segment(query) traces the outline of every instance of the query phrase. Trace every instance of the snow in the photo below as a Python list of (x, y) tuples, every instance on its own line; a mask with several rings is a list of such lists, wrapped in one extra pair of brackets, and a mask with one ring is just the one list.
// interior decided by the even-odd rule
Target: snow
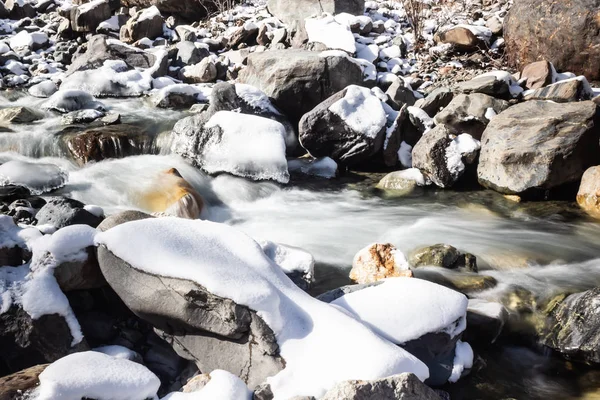
[(9, 60), (5, 63), (4, 68), (13, 74), (18, 75), (22, 75), (27, 74), (28, 70), (24, 64), (18, 61), (14, 60), (10, 59), (12, 60)]
[(468, 300), (463, 294), (431, 282), (415, 278), (390, 278), (383, 280), (382, 284), (370, 287), (347, 294), (337, 299), (331, 303), (346, 310), (369, 327), (379, 335), (396, 344), (402, 344), (420, 338), (426, 334), (443, 332), (454, 338), (466, 329), (466, 315)]
[(65, 113), (87, 108), (95, 108), (93, 109), (103, 108), (99, 103), (95, 101), (94, 97), (85, 91), (81, 90), (65, 90), (61, 89), (55, 93), (41, 106), (46, 109), (58, 111), (62, 113)]
[(505, 71), (496, 70), (492, 71), (476, 76), (474, 79), (491, 76), (495, 77), (498, 80), (506, 82), (509, 87), (509, 91), (512, 97), (516, 97), (521, 94), (524, 90), (510, 73)]
[(202, 157), (202, 168), (209, 173), (227, 172), (236, 175), (258, 179), (271, 179), (283, 183), (287, 183), (289, 179), (285, 154), (286, 150), (285, 140), (286, 134), (285, 127), (280, 123), (270, 119), (227, 111), (218, 111), (205, 125), (205, 129), (220, 127), (223, 133), (220, 142), (213, 142), (204, 146)]
[(419, 186), (425, 186), (430, 184), (430, 181), (426, 179), (420, 170), (416, 168), (407, 168), (409, 169), (402, 170), (394, 173), (395, 177), (408, 180), (413, 181)]
[(324, 44), (327, 48), (337, 50), (342, 50), (353, 55), (356, 51), (356, 46), (354, 36), (348, 27), (339, 23), (331, 15), (327, 15), (319, 18), (307, 18), (305, 21), (305, 27), (308, 35), (309, 43), (315, 43), (315, 42)]
[(83, 209), (89, 212), (95, 216), (100, 217), (104, 216), (104, 211), (100, 206), (90, 205), (85, 205)]
[(471, 347), (468, 343), (458, 340), (456, 344), (455, 353), (455, 357), (453, 363), (453, 367), (451, 375), (447, 380), (452, 383), (456, 383), (460, 378), (462, 374), (466, 369), (470, 369), (473, 365), (473, 359), (474, 355)]
[(34, 228), (21, 228), (15, 225), (12, 217), (5, 215), (0, 215), (0, 248), (11, 248), (17, 246), (23, 248), (28, 248), (27, 242), (40, 236), (39, 231)]
[(417, 125), (421, 125), (425, 127), (424, 134), (431, 130), (435, 124), (434, 120), (422, 109), (418, 107), (413, 106), (409, 106), (407, 109), (411, 121), (418, 121)]
[(37, 162), (30, 162), (18, 160), (12, 160), (0, 165), (0, 185), (4, 185), (11, 184), (23, 186), (29, 189), (33, 194), (37, 195), (52, 191), (65, 185), (68, 177), (67, 173), (59, 167), (53, 164)]
[(162, 18), (162, 16), (158, 8), (154, 5), (152, 6), (142, 10), (137, 19), (137, 21), (150, 20), (154, 19), (156, 17)]
[(160, 380), (144, 366), (128, 360), (116, 358), (95, 351), (89, 351), (72, 354), (64, 357), (53, 363), (39, 375), (40, 385), (37, 391), (37, 400), (51, 400), (55, 399), (68, 400), (79, 400), (83, 398), (91, 398), (99, 400), (142, 400), (155, 397), (160, 385)]
[[(154, 92), (152, 96), (156, 105), (173, 93), (185, 95), (194, 96), (197, 102), (207, 102), (212, 91), (207, 85), (194, 85), (179, 83), (176, 84), (168, 78), (163, 78), (171, 83)], [(153, 80), (153, 85), (156, 83), (157, 79)]]
[(488, 121), (491, 121), (497, 114), (494, 109), (490, 107), (491, 108), (487, 108), (485, 113), (484, 116)]
[(257, 88), (253, 86), (245, 84), (237, 83), (235, 85), (236, 94), (252, 107), (264, 111), (277, 115), (281, 115), (279, 111), (273, 106), (267, 95)]
[(128, 360), (133, 361), (141, 357), (140, 355), (134, 351), (122, 346), (116, 345), (109, 345), (107, 346), (103, 346), (92, 349), (92, 351), (102, 353), (115, 358)]
[(78, 7), (80, 14), (86, 13), (93, 10), (95, 8), (104, 3), (107, 3), (108, 0), (93, 0), (88, 3), (83, 4)]
[(481, 149), (481, 145), (480, 141), (475, 139), (469, 134), (464, 133), (457, 136), (453, 141), (456, 142), (458, 150), (462, 156), (473, 153)]
[(14, 50), (16, 50), (33, 47), (34, 44), (40, 45), (48, 42), (48, 37), (45, 33), (41, 32), (34, 32), (30, 33), (25, 30), (23, 30), (11, 38), (9, 43), (11, 48)]
[(45, 98), (49, 97), (54, 94), (58, 90), (56, 84), (50, 80), (46, 80), (32, 86), (28, 89), (29, 95), (36, 97)]
[(155, 89), (162, 89), (168, 86), (176, 84), (175, 80), (172, 78), (165, 76), (166, 77), (162, 77), (154, 78), (152, 82), (152, 88)]
[(104, 31), (119, 32), (120, 28), (119, 24), (119, 20), (118, 16), (114, 15), (115, 16), (112, 16), (108, 19), (102, 22), (98, 25), (97, 31)]
[(134, 69), (127, 71), (122, 71), (120, 67), (120, 61), (107, 60), (103, 66), (97, 69), (78, 71), (65, 78), (61, 86), (61, 90), (81, 90), (99, 97), (124, 97), (139, 96), (150, 90), (152, 86), (152, 76), (146, 72), (140, 72)]
[(0, 42), (0, 54), (4, 54), (10, 51), (11, 51), (10, 47), (4, 42)]
[(386, 125), (387, 117), (381, 102), (369, 89), (360, 87), (355, 85), (347, 86), (345, 96), (331, 105), (329, 111), (338, 116), (355, 132), (360, 133), (369, 138), (375, 139)]
[[(231, 226), (205, 221), (161, 218), (128, 222), (96, 236), (97, 243), (105, 246), (114, 254), (137, 269), (153, 274), (196, 281), (215, 295), (231, 299), (256, 311), (274, 332), (282, 356), (286, 362), (286, 368), (268, 380), (276, 400), (299, 396), (321, 396), (337, 382), (352, 379), (375, 379), (405, 372), (414, 372), (422, 381), (428, 377), (428, 369), (423, 363), (402, 349), (376, 335), (365, 326), (336, 308), (313, 298), (294, 285), (279, 267), (270, 260), (256, 242)], [(172, 265), (168, 270), (163, 265)]]
[(182, 393), (178, 392), (172, 393), (162, 398), (161, 400), (252, 400), (252, 394), (244, 382), (234, 375), (229, 372), (221, 370), (215, 370), (210, 373), (210, 381), (200, 391), (188, 393)]
[(465, 166), (462, 160), (462, 154), (459, 147), (459, 144), (456, 140), (452, 140), (446, 150), (445, 155), (447, 168), (451, 175), (456, 178), (460, 176), (465, 170)]
[(379, 47), (373, 43), (369, 45), (357, 45), (357, 58), (365, 60), (372, 63), (378, 58), (379, 52)]
[(314, 275), (314, 265), (315, 261), (313, 256), (309, 253), (299, 248), (264, 240), (258, 242), (266, 256), (276, 264), (280, 266), (282, 270), (288, 274), (295, 272), (301, 272), (312, 279)]
[(336, 162), (332, 159), (328, 157), (312, 160), (302, 158), (288, 161), (288, 170), (291, 172), (296, 172), (328, 179), (334, 178), (336, 176), (338, 167)]
[(406, 168), (412, 168), (412, 146), (411, 146), (407, 143), (403, 141), (398, 151), (398, 155), (401, 165)]
[(492, 36), (492, 32), (489, 28), (482, 26), (461, 24), (454, 26), (457, 27), (461, 27), (470, 30), (475, 36), (481, 40), (486, 41), (484, 42), (489, 43), (490, 39)]

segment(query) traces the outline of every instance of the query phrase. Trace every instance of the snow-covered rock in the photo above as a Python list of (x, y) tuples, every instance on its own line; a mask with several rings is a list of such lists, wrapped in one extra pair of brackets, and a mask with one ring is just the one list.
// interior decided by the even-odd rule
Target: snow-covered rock
[[(135, 275), (140, 279), (161, 279), (170, 284), (195, 290), (201, 285), (214, 296), (229, 299), (258, 313), (277, 341), (279, 355), (285, 360), (285, 366), (267, 381), (275, 398), (287, 398), (299, 395), (321, 396), (337, 382), (352, 379), (377, 379), (403, 372), (413, 372), (422, 380), (428, 377), (427, 368), (419, 361), (400, 348), (376, 335), (362, 324), (337, 308), (310, 297), (298, 288), (285, 276), (284, 272), (269, 259), (258, 244), (244, 234), (229, 226), (210, 222), (161, 218), (136, 221), (117, 226), (97, 236), (100, 264), (109, 282), (128, 306), (136, 312), (142, 312), (141, 307), (156, 307), (158, 303), (148, 298), (160, 294), (153, 290), (143, 290), (142, 285), (126, 285), (127, 277)], [(444, 325), (455, 313), (449, 313), (441, 321), (431, 322), (439, 312), (418, 326), (446, 329)], [(183, 310), (163, 309), (164, 319), (170, 314), (175, 317), (171, 323), (180, 324), (175, 316)], [(179, 337), (178, 341), (187, 345), (196, 340), (189, 334), (187, 339)], [(186, 324), (199, 324), (200, 320), (188, 317)], [(203, 360), (203, 348), (202, 352), (194, 355), (199, 360)], [(169, 269), (162, 268), (165, 264), (172, 265)], [(330, 368), (333, 361), (337, 368)]]
[(311, 159), (301, 158), (288, 161), (288, 169), (290, 173), (295, 172), (328, 179), (334, 178), (336, 176), (338, 169), (337, 163), (332, 159), (328, 157), (324, 157), (319, 159)]
[(46, 80), (32, 86), (28, 90), (29, 94), (35, 97), (43, 98), (47, 98), (51, 96), (58, 91), (57, 85), (53, 82), (49, 80)]
[(305, 27), (308, 37), (310, 43), (323, 43), (328, 49), (337, 50), (342, 50), (352, 54), (356, 53), (356, 46), (354, 36), (347, 25), (340, 24), (332, 15), (325, 15), (321, 17), (309, 18), (305, 19)]
[(185, 391), (185, 393), (175, 392), (164, 397), (160, 400), (209, 400), (213, 399), (226, 400), (252, 400), (252, 394), (244, 382), (236, 376), (229, 372), (221, 370), (215, 370), (208, 374), (208, 381), (200, 390), (190, 391)]
[(57, 189), (65, 185), (68, 175), (63, 169), (54, 164), (31, 162), (16, 160), (11, 160), (0, 165), (0, 184), (4, 185), (11, 184), (23, 186), (27, 188), (34, 194), (40, 194)]
[(83, 109), (104, 109), (101, 103), (97, 102), (91, 94), (81, 90), (59, 90), (52, 95), (42, 106), (44, 108), (50, 110), (54, 110), (62, 113), (66, 113)]
[(285, 128), (281, 123), (267, 118), (228, 111), (219, 111), (208, 118), (203, 114), (186, 118), (176, 124), (173, 131), (174, 138), (172, 148), (174, 152), (181, 155), (211, 174), (225, 172), (235, 175), (258, 180), (273, 180), (283, 183), (289, 182), (289, 175), (287, 167), (285, 138), (287, 133)]
[(262, 248), (266, 256), (276, 264), (281, 267), (288, 277), (298, 286), (304, 290), (308, 290), (314, 281), (314, 258), (310, 253), (298, 248), (268, 241), (263, 240), (258, 242)]

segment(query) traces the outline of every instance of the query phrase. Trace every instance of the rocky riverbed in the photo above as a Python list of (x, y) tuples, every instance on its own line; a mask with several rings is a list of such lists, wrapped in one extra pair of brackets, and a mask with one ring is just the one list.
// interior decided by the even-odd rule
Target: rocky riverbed
[(530, 0), (400, 1), (319, 0), (220, 1), (188, 0), (6, 0), (0, 8), (0, 399), (130, 400), (357, 399), (594, 399), (600, 394), (598, 318), (600, 293), (600, 146), (598, 1), (583, 0), (567, 5)]

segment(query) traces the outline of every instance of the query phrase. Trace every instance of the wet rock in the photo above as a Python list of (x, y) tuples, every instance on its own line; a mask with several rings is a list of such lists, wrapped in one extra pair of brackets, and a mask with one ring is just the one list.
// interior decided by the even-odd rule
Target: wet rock
[(23, 123), (30, 123), (39, 120), (44, 117), (29, 107), (19, 106), (17, 107), (13, 107), (5, 108), (0, 110), (0, 122), (20, 124)]
[(57, 197), (48, 199), (46, 204), (39, 211), (36, 216), (39, 225), (49, 224), (59, 229), (68, 226), (78, 224), (88, 225), (95, 228), (99, 225), (103, 218), (95, 215), (84, 209), (84, 204), (76, 200), (72, 199)]
[(541, 339), (543, 344), (562, 354), (566, 358), (595, 364), (600, 363), (600, 332), (597, 328), (600, 303), (600, 287), (584, 292), (570, 295), (561, 302), (557, 302), (550, 311), (548, 319)]
[(320, 400), (356, 400), (367, 399), (390, 400), (439, 400), (440, 396), (434, 391), (422, 382), (414, 375), (414, 374), (405, 373), (382, 379), (370, 381), (347, 381), (339, 383), (327, 392)]
[(589, 89), (589, 83), (583, 79), (571, 79), (569, 80), (563, 81), (526, 93), (524, 97), (527, 100), (543, 100), (552, 101), (558, 103), (574, 102), (579, 101), (591, 100), (594, 95)]
[(578, 0), (574, 2), (548, 2), (540, 3), (536, 0), (519, 0), (513, 5), (504, 21), (504, 37), (506, 41), (506, 55), (509, 63), (519, 69), (530, 63), (541, 60), (549, 60), (560, 71), (570, 71), (578, 75), (584, 75), (591, 80), (600, 79), (600, 71), (597, 67), (600, 59), (600, 32), (598, 28), (598, 0)]
[(82, 124), (86, 123), (90, 123), (96, 120), (105, 116), (104, 112), (92, 109), (85, 110), (73, 111), (62, 116), (61, 123), (64, 125)]
[(368, 246), (357, 253), (354, 258), (350, 275), (350, 279), (357, 283), (362, 284), (372, 283), (386, 278), (397, 277), (411, 277), (412, 275), (405, 257), (396, 247), (389, 243), (387, 244), (373, 244)]
[(414, 277), (430, 281), (449, 288), (466, 294), (478, 292), (495, 287), (497, 283), (496, 279), (490, 276), (482, 275), (474, 273), (470, 273), (456, 272), (451, 270), (436, 268), (418, 268), (413, 270)]
[(277, 50), (259, 53), (252, 53), (248, 58), (248, 66), (240, 73), (239, 82), (248, 84), (258, 88), (270, 97), (278, 108), (292, 121), (299, 121), (302, 116), (327, 98), (353, 84), (360, 84), (364, 81), (361, 67), (343, 56), (323, 56), (316, 52), (289, 49), (287, 50)]
[(508, 312), (502, 304), (494, 302), (490, 302), (479, 299), (470, 299), (467, 311), (467, 328), (463, 335), (463, 340), (475, 346), (485, 347), (495, 342), (502, 332), (504, 327), (507, 323), (509, 318)]
[(416, 98), (413, 91), (405, 86), (403, 79), (398, 79), (393, 82), (387, 90), (386, 93), (389, 97), (390, 104), (394, 109), (399, 110), (401, 109), (403, 105), (412, 106), (416, 103)]
[[(388, 174), (377, 183), (377, 189), (389, 191), (393, 191), (395, 196), (407, 195), (413, 193), (419, 187), (424, 185), (424, 178), (419, 170), (413, 169), (408, 170), (396, 171)], [(417, 171), (423, 180), (421, 183), (417, 177), (413, 176)]]
[(11, 203), (16, 200), (23, 199), (29, 197), (31, 194), (30, 190), (25, 187), (17, 185), (7, 185), (0, 185), (0, 202), (4, 202)]
[(600, 219), (600, 166), (588, 168), (583, 175), (577, 196), (577, 202), (581, 208), (585, 210), (590, 215)]
[(100, 110), (104, 109), (101, 103), (97, 102), (92, 95), (86, 92), (78, 90), (59, 90), (50, 97), (42, 106), (44, 108), (62, 113), (66, 113), (83, 109), (95, 109)]
[(120, 34), (120, 40), (125, 43), (132, 43), (144, 38), (153, 39), (163, 34), (163, 19), (156, 5), (151, 7), (138, 11), (133, 17), (129, 19), (125, 25), (121, 27)]
[(0, 400), (16, 400), (25, 392), (36, 387), (39, 383), (39, 376), (46, 368), (50, 364), (45, 364), (41, 365), (37, 365), (1, 378), (0, 379)]
[[(377, 153), (382, 148), (385, 134), (386, 122), (386, 114), (380, 100), (368, 89), (353, 85), (332, 96), (304, 115), (300, 121), (299, 128), (299, 137), (301, 145), (314, 157), (329, 157), (338, 163), (345, 165), (352, 165), (366, 160)], [(368, 127), (363, 122), (355, 123), (356, 119), (368, 121)], [(341, 103), (342, 113), (334, 112)]]
[(98, 252), (99, 264), (107, 281), (129, 308), (138, 316), (153, 325), (162, 337), (170, 343), (180, 356), (195, 362), (201, 371), (210, 371), (216, 369), (222, 369), (241, 374), (244, 381), (251, 387), (255, 387), (269, 376), (276, 374), (284, 367), (283, 361), (278, 355), (278, 346), (273, 332), (255, 312), (230, 300), (214, 295), (201, 286), (192, 281), (162, 277), (142, 272), (114, 255), (104, 247), (99, 247)]
[(471, 272), (477, 272), (478, 270), (475, 256), (469, 253), (463, 253), (454, 247), (446, 244), (435, 244), (437, 245), (423, 247), (412, 251), (409, 256), (409, 262), (412, 267), (433, 266), (452, 269), (461, 268)]
[(542, 88), (552, 83), (553, 83), (553, 75), (552, 66), (550, 62), (544, 60), (531, 63), (524, 66), (521, 72), (520, 79), (527, 79), (525, 84), (527, 89), (533, 90)]
[(94, 161), (100, 161), (112, 158), (121, 158), (133, 155), (138, 155), (152, 153), (153, 140), (146, 132), (142, 131), (139, 127), (127, 124), (113, 125), (100, 128), (93, 128), (77, 134), (67, 134), (64, 140), (74, 160), (81, 165)]
[(200, 218), (204, 205), (204, 200), (200, 194), (187, 182), (175, 168), (173, 168), (160, 174), (157, 178), (151, 189), (143, 193), (141, 197), (140, 204), (142, 208), (156, 214), (163, 216), (172, 216), (181, 218), (194, 219)]
[(108, 0), (94, 0), (94, 1), (72, 8), (70, 14), (71, 28), (77, 32), (94, 32), (100, 23), (110, 18), (111, 14), (110, 6)]
[[(492, 117), (500, 113), (509, 107), (509, 103), (503, 100), (497, 99), (488, 95), (479, 93), (469, 94), (470, 95), (462, 94), (454, 97), (448, 106), (435, 116), (435, 120), (436, 124), (445, 126), (450, 132), (456, 134), (467, 133), (479, 140), (487, 125)], [(493, 115), (487, 110), (493, 110)]]
[(544, 101), (529, 101), (512, 107), (495, 117), (488, 126), (482, 137), (482, 147), (478, 169), (478, 177), (481, 185), (506, 194), (519, 194), (542, 190), (554, 189), (561, 185), (578, 181), (589, 166), (597, 165), (600, 133), (597, 106), (592, 102), (558, 104)]

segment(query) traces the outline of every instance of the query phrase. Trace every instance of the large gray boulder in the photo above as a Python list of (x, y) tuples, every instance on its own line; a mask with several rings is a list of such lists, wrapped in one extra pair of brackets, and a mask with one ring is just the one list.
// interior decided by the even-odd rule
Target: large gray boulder
[(327, 392), (321, 400), (364, 400), (368, 399), (387, 400), (440, 400), (440, 396), (434, 391), (426, 385), (421, 382), (414, 374), (408, 373), (404, 373), (386, 378), (372, 381), (347, 381), (339, 383)]
[(550, 311), (547, 322), (541, 337), (542, 343), (570, 359), (596, 364), (600, 363), (600, 332), (598, 328), (600, 312), (600, 287), (585, 292), (570, 295), (563, 300), (559, 297)]
[(104, 247), (98, 247), (98, 258), (100, 267), (107, 281), (131, 311), (139, 317), (153, 325), (161, 336), (170, 343), (180, 356), (195, 362), (201, 371), (211, 371), (215, 369), (223, 369), (238, 375), (251, 387), (257, 386), (268, 377), (276, 374), (286, 366), (278, 354), (279, 350), (274, 334), (268, 326), (253, 310), (237, 304), (231, 300), (214, 295), (198, 284), (189, 280), (168, 278), (143, 272), (119, 258)]
[(290, 25), (294, 28), (299, 28), (303, 24), (305, 19), (314, 15), (319, 15), (324, 12), (332, 14), (345, 13), (356, 15), (362, 15), (364, 12), (364, 0), (269, 0), (268, 5), (269, 12), (286, 24)]
[[(299, 128), (299, 137), (301, 145), (314, 157), (329, 157), (344, 165), (351, 165), (366, 160), (378, 152), (382, 148), (386, 130), (386, 114), (380, 100), (366, 88), (355, 86), (351, 86), (332, 96), (304, 115), (300, 121)], [(350, 114), (346, 115), (337, 111), (337, 104), (342, 104), (341, 109), (347, 111), (349, 103), (359, 107)], [(367, 128), (351, 121), (360, 120), (369, 124)]]
[(481, 185), (506, 194), (523, 194), (530, 192), (551, 190), (565, 184), (576, 182), (580, 179), (587, 168), (600, 163), (600, 118), (596, 104), (590, 101), (575, 103), (558, 104), (544, 101), (528, 101), (510, 108), (494, 118), (483, 133), (478, 173), (478, 178)]
[(88, 225), (95, 228), (99, 225), (103, 218), (95, 215), (84, 209), (85, 205), (77, 200), (59, 197), (49, 198), (45, 205), (40, 209), (36, 216), (39, 225), (49, 224), (54, 226), (58, 229), (72, 225), (81, 224)]
[(364, 81), (361, 67), (347, 57), (341, 56), (323, 56), (319, 53), (310, 51), (289, 49), (271, 51), (259, 53), (253, 53), (248, 57), (247, 66), (239, 75), (238, 81), (257, 87), (273, 99), (276, 106), (293, 121), (299, 121), (302, 116), (330, 96), (353, 84), (361, 85)]
[(497, 99), (488, 95), (480, 93), (474, 93), (472, 94), (461, 94), (453, 98), (451, 102), (440, 112), (435, 117), (435, 121), (437, 125), (443, 125), (448, 128), (450, 132), (456, 134), (467, 133), (471, 135), (476, 139), (480, 139), (483, 132), (492, 117), (500, 113), (509, 107), (509, 103), (504, 100)]
[(153, 39), (163, 34), (163, 19), (158, 9), (154, 6), (147, 9), (143, 9), (137, 12), (133, 17), (129, 19), (125, 25), (121, 27), (120, 34), (120, 40), (126, 43), (132, 43), (143, 38)]
[(600, 5), (600, 0), (577, 0), (565, 2), (541, 2), (537, 0), (517, 0), (513, 5), (504, 21), (504, 37), (506, 41), (506, 54), (508, 62), (519, 69), (529, 63), (542, 60), (549, 60), (560, 71), (569, 71), (579, 75), (584, 75), (591, 80), (600, 79), (600, 69), (598, 65), (600, 61), (600, 19), (598, 12)]

